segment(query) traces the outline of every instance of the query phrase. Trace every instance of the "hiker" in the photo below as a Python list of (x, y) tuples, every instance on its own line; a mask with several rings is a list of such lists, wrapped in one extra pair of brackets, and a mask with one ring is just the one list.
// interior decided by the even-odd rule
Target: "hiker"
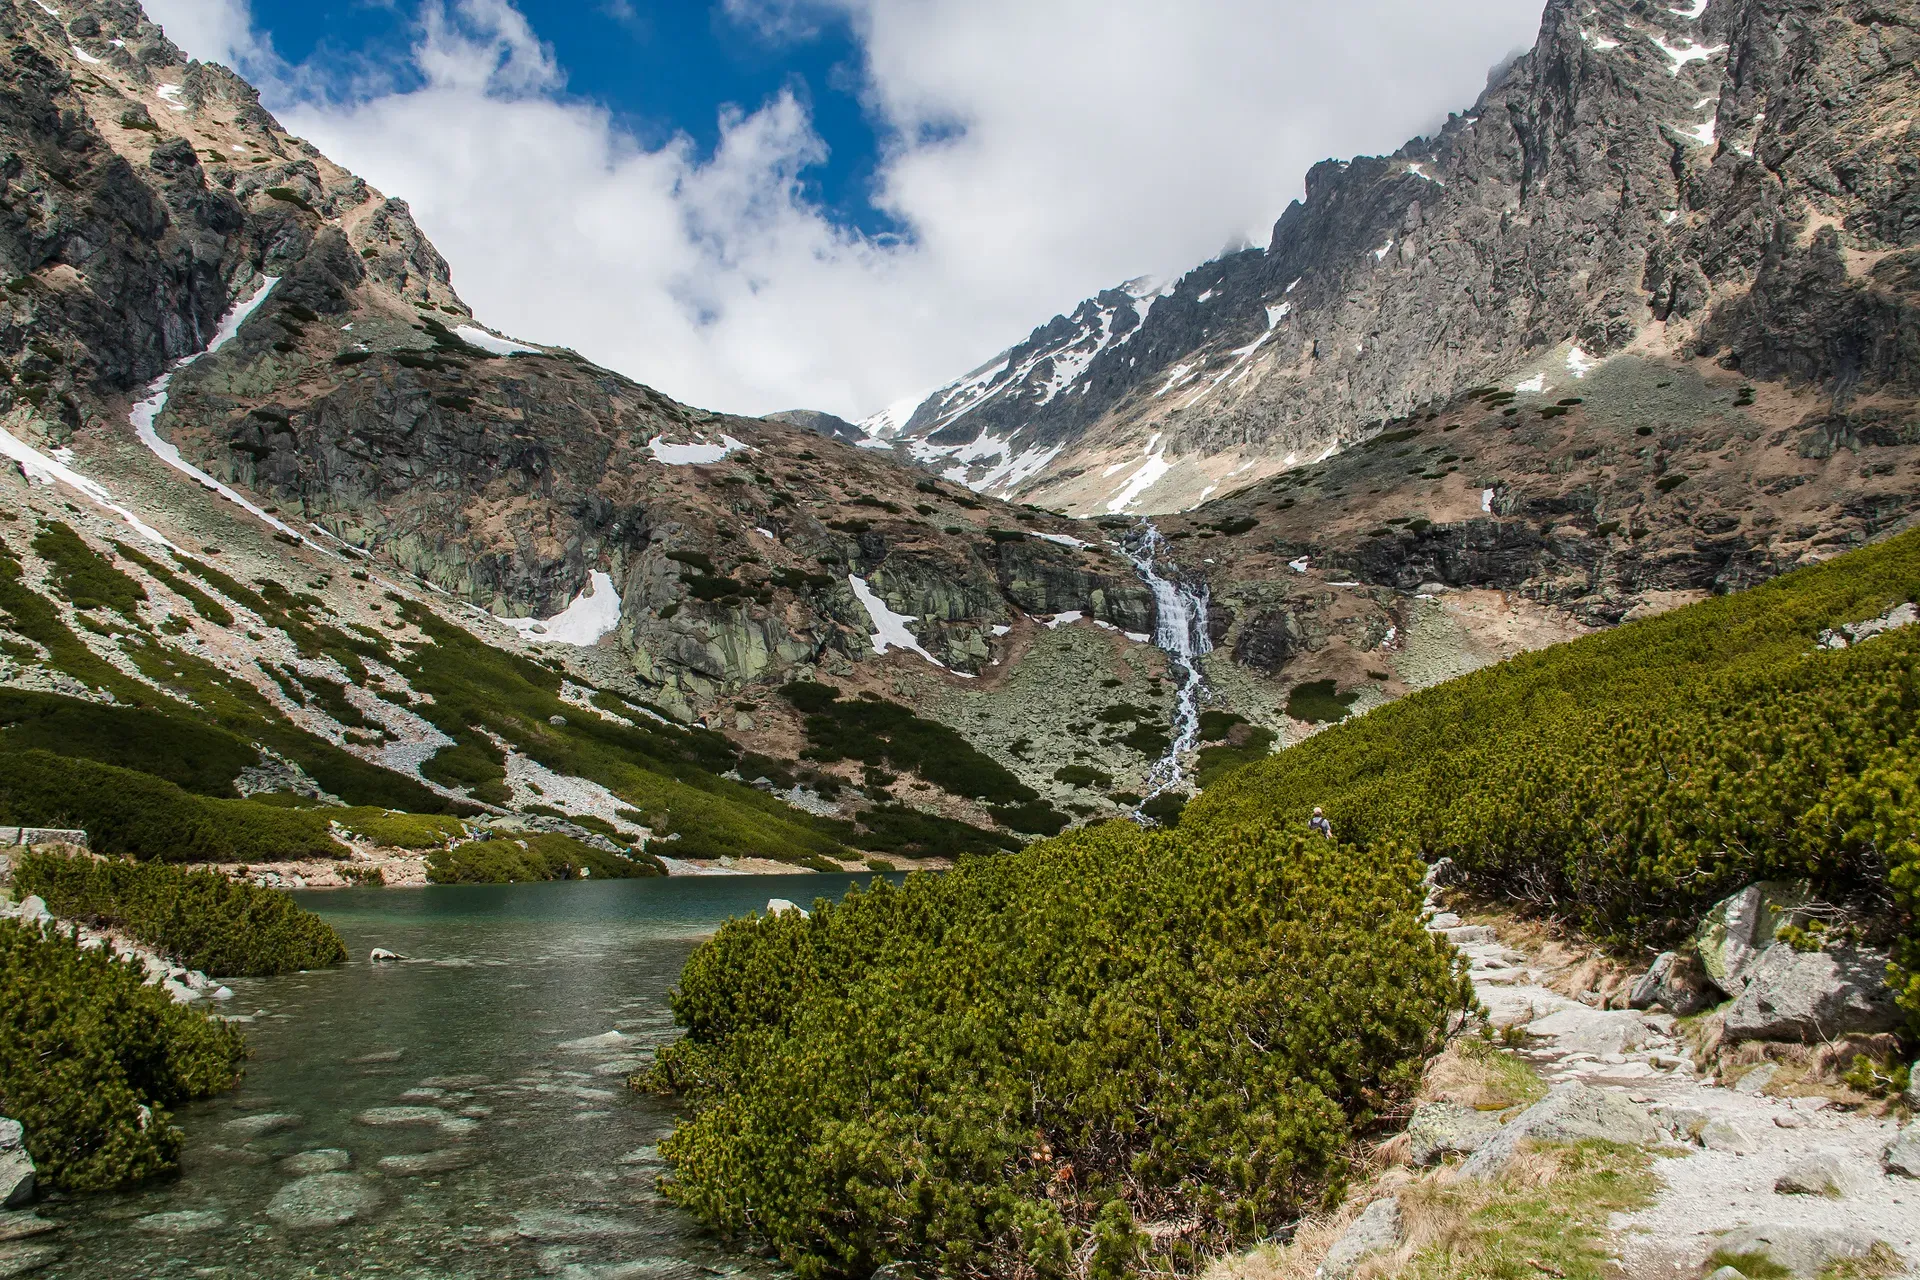
[(1333, 832), (1330, 822), (1325, 816), (1321, 807), (1316, 806), (1309, 824), (1310, 828), (1329, 840), (1333, 840)]

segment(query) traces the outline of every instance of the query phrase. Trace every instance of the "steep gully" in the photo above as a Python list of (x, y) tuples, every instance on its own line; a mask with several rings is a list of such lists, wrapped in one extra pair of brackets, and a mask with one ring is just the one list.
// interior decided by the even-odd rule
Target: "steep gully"
[(1197, 585), (1166, 576), (1161, 567), (1174, 574), (1169, 543), (1150, 520), (1142, 519), (1123, 542), (1115, 544), (1153, 593), (1156, 603), (1155, 645), (1167, 654), (1170, 671), (1180, 682), (1172, 724), (1172, 739), (1164, 756), (1148, 771), (1146, 802), (1179, 785), (1183, 776), (1182, 758), (1199, 743), (1200, 698), (1206, 683), (1197, 659), (1212, 650), (1208, 627), (1209, 587), (1203, 582)]

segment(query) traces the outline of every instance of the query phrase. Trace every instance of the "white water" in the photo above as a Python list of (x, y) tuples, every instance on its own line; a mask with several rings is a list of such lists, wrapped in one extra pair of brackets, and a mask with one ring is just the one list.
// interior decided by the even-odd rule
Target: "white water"
[(1195, 585), (1168, 579), (1159, 572), (1160, 563), (1172, 564), (1167, 541), (1150, 521), (1144, 520), (1119, 548), (1155, 595), (1157, 615), (1154, 643), (1167, 654), (1170, 669), (1181, 682), (1174, 711), (1172, 740), (1166, 753), (1148, 772), (1146, 801), (1180, 785), (1184, 778), (1183, 757), (1197, 746), (1201, 695), (1206, 684), (1197, 659), (1213, 649), (1208, 632), (1209, 590), (1205, 584)]

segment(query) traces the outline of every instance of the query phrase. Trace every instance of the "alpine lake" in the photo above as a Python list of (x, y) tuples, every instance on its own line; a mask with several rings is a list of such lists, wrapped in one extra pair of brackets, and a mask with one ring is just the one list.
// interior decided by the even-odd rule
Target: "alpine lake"
[[(764, 908), (770, 898), (836, 898), (868, 876), (680, 876), (645, 880), (306, 892), (296, 896), (340, 931), (351, 958), (338, 969), (229, 983), (253, 1053), (239, 1089), (174, 1115), (187, 1136), (181, 1176), (125, 1195), (52, 1198), (38, 1210), (63, 1228), (34, 1242), (58, 1246), (61, 1256), (34, 1274), (56, 1280), (147, 1280), (160, 1277), (311, 1278), (678, 1280), (770, 1274), (774, 1267), (726, 1248), (657, 1194), (658, 1143), (672, 1131), (677, 1104), (625, 1086), (676, 1033), (667, 998), (688, 955), (724, 920)], [(373, 964), (374, 947), (407, 959)]]

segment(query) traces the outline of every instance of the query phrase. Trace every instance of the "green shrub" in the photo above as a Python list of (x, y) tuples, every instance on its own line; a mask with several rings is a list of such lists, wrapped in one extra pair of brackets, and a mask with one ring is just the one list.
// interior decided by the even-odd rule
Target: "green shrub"
[(440, 884), (533, 882), (584, 878), (607, 879), (637, 878), (664, 875), (666, 869), (651, 855), (624, 856), (607, 853), (563, 835), (548, 833), (531, 833), (521, 837), (501, 836), (429, 854), (428, 881)]
[(1291, 718), (1309, 723), (1323, 723), (1336, 722), (1345, 718), (1358, 695), (1357, 690), (1339, 694), (1335, 681), (1330, 679), (1299, 684), (1290, 690), (1285, 712)]
[(204, 796), (236, 797), (232, 782), (245, 769), (258, 763), (259, 753), (251, 744), (216, 726), (158, 709), (99, 704), (59, 695), (0, 688), (0, 753), (41, 750), (147, 773)]
[(1110, 774), (1087, 765), (1068, 765), (1057, 769), (1053, 775), (1053, 779), (1079, 789), (1110, 788), (1113, 780)]
[(246, 1050), (237, 1029), (174, 1002), (159, 988), (143, 986), (144, 972), (138, 965), (116, 960), (103, 949), (82, 951), (73, 939), (10, 921), (0, 924), (0, 1113), (20, 1121), (40, 1178), (51, 1187), (76, 1192), (110, 1191), (174, 1171), (182, 1138), (167, 1109), (232, 1088)]
[(1197, 754), (1195, 780), (1196, 785), (1203, 789), (1210, 786), (1231, 771), (1266, 758), (1270, 754), (1275, 738), (1274, 732), (1263, 727), (1255, 727), (1242, 744), (1236, 746), (1224, 744), (1205, 747)]
[(919, 717), (908, 708), (879, 699), (840, 699), (835, 689), (820, 683), (794, 682), (783, 687), (780, 692), (803, 713), (808, 745), (802, 757), (827, 763), (851, 758), (876, 767), (887, 763), (897, 770), (911, 772), (954, 795), (1002, 804), (1019, 804), (1035, 800), (1038, 795), (997, 762), (982, 754), (949, 726)]
[[(1202, 1255), (1272, 1235), (1339, 1192), (1350, 1136), (1409, 1095), (1451, 1012), (1472, 999), (1447, 950), (1419, 926), (1419, 865), (1403, 851), (1358, 852), (1256, 829), (1154, 834), (1112, 823), (894, 889), (882, 881), (812, 913), (730, 922), (688, 962), (672, 1004), (688, 1036), (662, 1052), (651, 1082), (689, 1091), (694, 1112), (664, 1144), (667, 1194), (717, 1230), (765, 1237), (801, 1278), (865, 1274), (897, 1260), (924, 1274), (1069, 1276), (1090, 1252), (1116, 1270), (1192, 1269)], [(1131, 1224), (1178, 1215), (1190, 1229), (1149, 1239)]]
[(325, 817), (353, 834), (382, 847), (418, 850), (442, 848), (465, 834), (465, 825), (457, 819), (439, 815), (419, 815), (368, 807), (342, 809), (334, 808), (323, 811)]
[(138, 565), (152, 576), (186, 599), (200, 617), (218, 627), (231, 627), (235, 620), (232, 613), (206, 593), (185, 580), (161, 563), (122, 543), (114, 542), (114, 546), (118, 554)]
[(269, 861), (342, 856), (345, 851), (332, 837), (322, 811), (290, 810), (244, 800), (222, 800), (193, 795), (163, 778), (40, 750), (0, 752), (0, 823), (87, 829), (94, 850), (168, 862)]
[(990, 854), (1021, 847), (1020, 840), (952, 819), (926, 814), (898, 805), (876, 806), (860, 814), (858, 820), (863, 829), (848, 837), (848, 843), (862, 850), (895, 854), (909, 858), (943, 857), (956, 858), (969, 853)]
[(55, 590), (80, 610), (110, 608), (131, 620), (138, 620), (137, 605), (148, 597), (138, 582), (95, 552), (65, 524), (58, 521), (43, 521), (32, 543), (34, 549), (48, 564), (51, 583)]
[(19, 859), (15, 872), (16, 892), (40, 894), (54, 914), (123, 929), (142, 942), (177, 957), (185, 966), (219, 977), (262, 976), (330, 966), (345, 961), (345, 949), (337, 933), (318, 916), (295, 905), (288, 895), (208, 871), (189, 871), (172, 865), (33, 852)]
[(1013, 831), (1025, 834), (1047, 836), (1058, 835), (1069, 823), (1069, 819), (1044, 801), (1036, 800), (1022, 805), (991, 807), (989, 811), (996, 821)]
[(1198, 737), (1201, 742), (1216, 742), (1226, 739), (1236, 726), (1248, 723), (1244, 717), (1234, 713), (1217, 710), (1202, 711), (1198, 724)]

